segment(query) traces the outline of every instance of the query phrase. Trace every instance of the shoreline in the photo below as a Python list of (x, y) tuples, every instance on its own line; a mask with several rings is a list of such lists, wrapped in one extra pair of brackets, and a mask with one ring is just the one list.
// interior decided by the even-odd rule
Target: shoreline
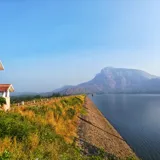
[[(106, 152), (119, 158), (123, 158), (122, 159), (129, 157), (134, 157), (135, 159), (139, 159), (138, 158), (131, 148), (110, 123), (103, 115), (98, 109), (95, 105), (89, 98), (90, 97), (86, 97), (84, 106), (87, 112), (87, 114), (85, 115), (81, 115), (79, 123), (79, 128), (78, 133), (80, 141), (80, 146), (85, 149), (86, 154), (96, 154), (97, 150), (93, 147), (99, 148), (103, 148), (105, 152)], [(88, 148), (84, 147), (84, 143), (86, 143)]]

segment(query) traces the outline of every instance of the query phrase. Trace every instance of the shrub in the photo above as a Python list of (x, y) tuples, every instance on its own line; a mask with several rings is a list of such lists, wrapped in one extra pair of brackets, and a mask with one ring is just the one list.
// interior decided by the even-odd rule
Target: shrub
[(75, 109), (69, 108), (66, 112), (66, 114), (67, 118), (72, 119), (74, 118), (72, 117), (74, 117), (76, 113)]
[(39, 114), (43, 116), (44, 116), (49, 109), (48, 107), (42, 106), (29, 106), (31, 107), (26, 107), (26, 110), (30, 110), (34, 112), (35, 114)]
[(35, 128), (32, 124), (23, 117), (20, 115), (19, 114), (1, 113), (0, 116), (0, 138), (3, 138), (7, 136), (12, 137), (12, 138), (17, 137), (17, 140), (20, 141), (21, 141), (28, 136), (30, 132), (31, 132), (36, 129)]
[(0, 157), (0, 160), (9, 160), (11, 157), (11, 153), (6, 150), (5, 150)]
[(58, 122), (60, 118), (62, 115), (62, 111), (60, 107), (60, 105), (59, 107), (56, 103), (56, 108), (54, 110), (54, 117), (57, 122)]
[(0, 106), (4, 106), (2, 105), (6, 104), (6, 99), (2, 97), (0, 97)]

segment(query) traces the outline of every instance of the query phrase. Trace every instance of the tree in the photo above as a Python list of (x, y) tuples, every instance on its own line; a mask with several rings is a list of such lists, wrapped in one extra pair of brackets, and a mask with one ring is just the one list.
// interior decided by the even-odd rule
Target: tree
[(0, 104), (1, 108), (5, 103), (6, 105), (6, 99), (2, 97), (0, 97)]

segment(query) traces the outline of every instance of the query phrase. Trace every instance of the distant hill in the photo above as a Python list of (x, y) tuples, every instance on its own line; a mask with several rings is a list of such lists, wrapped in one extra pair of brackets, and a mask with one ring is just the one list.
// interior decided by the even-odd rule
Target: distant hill
[(60, 92), (67, 89), (75, 87), (71, 85), (66, 85), (61, 88), (54, 90), (54, 92)]
[(103, 69), (102, 69), (100, 73), (99, 73), (91, 80), (87, 82), (80, 84), (76, 86), (71, 86), (67, 87), (67, 86), (54, 91), (54, 92), (58, 91), (62, 94), (71, 94), (90, 93), (107, 93), (112, 92), (110, 93), (129, 92), (160, 92), (160, 77), (152, 75), (146, 72), (139, 70), (134, 69), (116, 68), (111, 67), (107, 67)]
[(33, 96), (41, 94), (37, 92), (38, 93), (34, 92), (14, 92), (10, 94), (12, 95), (10, 96)]

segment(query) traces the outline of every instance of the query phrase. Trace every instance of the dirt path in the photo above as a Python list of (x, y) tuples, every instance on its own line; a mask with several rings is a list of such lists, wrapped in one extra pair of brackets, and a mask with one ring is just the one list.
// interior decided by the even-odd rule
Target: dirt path
[(88, 97), (86, 97), (85, 107), (87, 111), (87, 113), (85, 116), (81, 116), (80, 118), (79, 133), (79, 138), (81, 139), (89, 145), (94, 146), (101, 148), (102, 148), (108, 153), (113, 154), (118, 157), (123, 158), (129, 157), (131, 156), (136, 157), (136, 156), (131, 149), (124, 140), (119, 134), (112, 126), (104, 117), (102, 114)]

